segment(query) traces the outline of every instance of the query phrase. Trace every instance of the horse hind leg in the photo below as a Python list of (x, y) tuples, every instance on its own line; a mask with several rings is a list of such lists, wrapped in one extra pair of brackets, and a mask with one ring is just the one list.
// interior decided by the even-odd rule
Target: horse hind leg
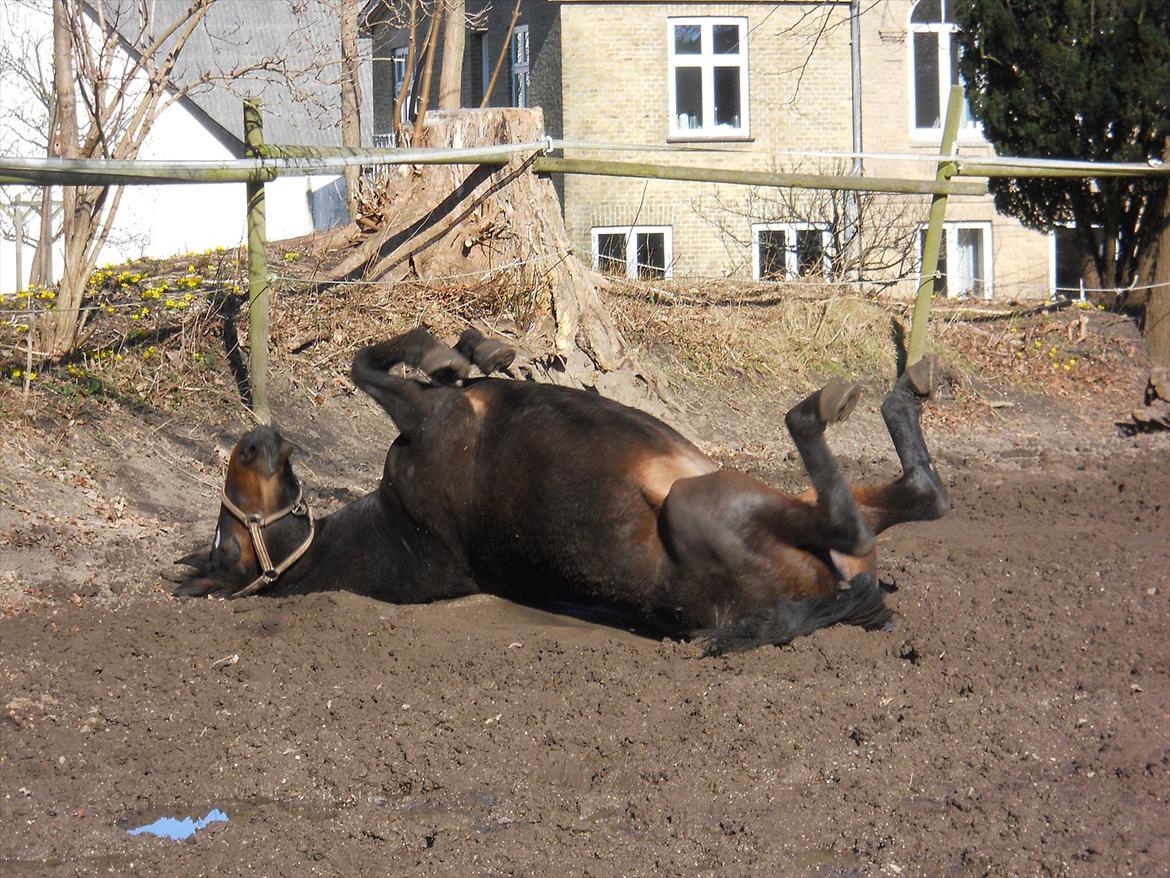
[(924, 358), (906, 369), (899, 377), (880, 408), (903, 470), (901, 477), (885, 486), (856, 488), (854, 494), (873, 532), (879, 533), (894, 525), (907, 522), (932, 520), (942, 517), (950, 508), (949, 497), (930, 455), (921, 431), (920, 419), (923, 402), (933, 395), (938, 368), (935, 358)]
[(463, 332), (455, 347), (456, 351), (479, 368), (484, 375), (505, 371), (512, 363), (515, 357), (515, 350), (501, 340), (486, 337), (476, 329), (470, 328)]
[(469, 374), (470, 365), (462, 355), (436, 341), (425, 328), (420, 328), (359, 350), (352, 361), (351, 376), (355, 384), (372, 397), (392, 418), (401, 433), (408, 436), (416, 432), (431, 408), (425, 395), (426, 386), (418, 381), (388, 374), (388, 370), (394, 365), (405, 364), (422, 370), (441, 384), (453, 383)]
[(843, 477), (836, 461), (824, 440), (826, 426), (846, 419), (852, 411), (860, 395), (860, 386), (849, 382), (838, 381), (827, 385), (798, 404), (787, 413), (785, 420), (815, 490), (818, 539), (815, 544), (853, 556), (867, 556), (873, 548), (874, 536)]

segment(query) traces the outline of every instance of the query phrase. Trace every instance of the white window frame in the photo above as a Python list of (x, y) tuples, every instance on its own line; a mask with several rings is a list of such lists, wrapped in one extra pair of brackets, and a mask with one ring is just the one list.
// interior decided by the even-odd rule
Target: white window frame
[[(530, 76), (531, 66), (529, 32), (529, 27), (526, 23), (515, 27), (511, 39), (509, 47), (510, 67), (510, 92), (511, 106), (521, 108), (530, 106)], [(519, 75), (524, 75), (522, 88), (517, 88), (517, 79)]]
[(619, 234), (625, 236), (626, 277), (632, 279), (638, 278), (636, 235), (662, 233), (664, 237), (664, 276), (669, 279), (673, 274), (673, 252), (672, 227), (668, 225), (639, 226), (612, 226), (592, 227), (591, 232), (592, 266), (595, 271), (601, 271), (600, 262), (599, 237), (604, 234)]
[[(785, 232), (785, 276), (790, 280), (802, 277), (799, 272), (799, 254), (797, 246), (797, 234), (802, 232), (819, 231), (821, 235), (822, 249), (822, 269), (819, 276), (828, 280), (831, 274), (832, 258), (832, 236), (827, 224), (808, 222), (774, 222), (751, 224), (752, 238), (753, 272), (754, 280), (762, 280), (762, 270), (760, 244), (760, 236), (761, 232), (780, 231)], [(805, 277), (813, 276), (807, 273)]]
[[(991, 299), (994, 295), (994, 268), (992, 226), (991, 221), (957, 221), (944, 223), (942, 244), (945, 248), (947, 271), (946, 298), (959, 298), (952, 280), (953, 266), (957, 266), (959, 254), (958, 235), (960, 230), (971, 229), (981, 230), (983, 234), (983, 250), (982, 269), (984, 286), (983, 299)], [(917, 275), (921, 283), (922, 243), (927, 229), (927, 225), (920, 225), (920, 243), (917, 249), (918, 266)]]
[[(740, 139), (750, 137), (748, 36), (747, 19), (739, 17), (673, 17), (667, 19), (667, 33), (668, 65), (667, 70), (669, 135), (671, 139)], [(740, 102), (740, 123), (738, 127), (718, 126), (714, 122), (714, 70), (716, 66), (723, 67), (737, 66), (739, 70)], [(701, 71), (702, 104), (704, 117), (699, 128), (682, 128), (678, 125), (676, 71), (680, 67), (699, 67)], [(713, 53), (712, 38), (714, 25), (733, 25), (739, 28), (739, 53), (735, 55), (717, 55)], [(676, 55), (674, 28), (680, 25), (699, 25), (701, 53), (697, 55)], [(727, 63), (734, 58), (735, 64)]]
[[(941, 141), (942, 127), (948, 103), (952, 77), (951, 52), (952, 37), (960, 28), (948, 19), (948, 5), (955, 0), (939, 0), (942, 21), (933, 23), (913, 22), (914, 13), (921, 0), (912, 5), (908, 22), (907, 56), (908, 110), (908, 119), (911, 142), (920, 145), (938, 145)], [(937, 83), (939, 110), (939, 125), (935, 127), (919, 127), (917, 123), (915, 34), (932, 33), (937, 34)], [(986, 143), (981, 123), (971, 116), (969, 106), (964, 96), (957, 139), (962, 144), (981, 145)], [(958, 76), (959, 83), (963, 86), (962, 76)]]

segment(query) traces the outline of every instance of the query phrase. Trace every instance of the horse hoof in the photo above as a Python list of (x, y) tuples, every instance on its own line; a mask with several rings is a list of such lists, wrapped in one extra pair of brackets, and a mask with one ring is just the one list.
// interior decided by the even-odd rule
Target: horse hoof
[(456, 345), (456, 351), (476, 365), (485, 376), (507, 369), (515, 359), (515, 352), (513, 348), (499, 340), (488, 338), (475, 329), (467, 329), (461, 336)]
[(904, 374), (907, 378), (912, 389), (918, 396), (928, 398), (932, 396), (936, 385), (938, 370), (937, 359), (932, 356), (923, 358), (905, 369)]
[(855, 383), (844, 381), (834, 381), (821, 389), (818, 394), (817, 407), (819, 416), (825, 425), (836, 423), (848, 418), (860, 397), (861, 387)]
[(452, 349), (436, 345), (423, 355), (417, 367), (434, 380), (444, 383), (450, 383), (467, 378), (470, 373), (470, 363), (463, 355)]

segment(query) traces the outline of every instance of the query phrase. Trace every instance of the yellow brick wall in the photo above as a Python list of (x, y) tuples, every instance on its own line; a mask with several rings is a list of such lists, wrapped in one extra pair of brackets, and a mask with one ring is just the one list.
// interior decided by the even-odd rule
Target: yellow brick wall
[[(848, 168), (847, 160), (802, 158), (783, 154), (787, 151), (848, 152), (852, 147), (849, 33), (847, 5), (736, 3), (683, 4), (561, 2), (561, 62), (563, 89), (563, 136), (567, 139), (643, 144), (669, 143), (667, 21), (671, 17), (744, 17), (748, 25), (750, 141), (713, 143), (728, 151), (680, 156), (649, 152), (571, 151), (569, 157), (672, 163), (775, 171), (840, 172)], [(751, 277), (751, 219), (740, 214), (753, 196), (745, 187), (663, 181), (570, 176), (565, 178), (565, 216), (571, 239), (583, 258), (592, 252), (590, 229), (598, 226), (671, 225), (676, 275)], [(907, 25), (913, 0), (881, 0), (862, 16), (862, 126), (865, 150), (935, 155), (939, 145), (911, 143)], [(991, 221), (995, 291), (1001, 297), (1045, 296), (1049, 288), (1049, 238), (996, 213), (991, 198), (951, 198), (947, 220)], [(933, 178), (933, 161), (915, 162), (866, 161), (866, 174)], [(900, 199), (899, 221), (913, 227), (927, 220), (928, 198)], [(991, 154), (989, 146), (963, 139), (964, 154)], [(911, 294), (916, 281), (906, 280), (896, 291)], [(798, 194), (789, 197), (815, 199), (816, 195)]]
[[(569, 157), (652, 162), (761, 170), (807, 169), (807, 161), (777, 155), (778, 150), (849, 150), (851, 139), (847, 8), (828, 7), (829, 25), (818, 51), (809, 56), (812, 23), (800, 24), (802, 7), (792, 4), (561, 4), (565, 139), (663, 145), (669, 141), (668, 17), (741, 17), (747, 19), (750, 141), (711, 143), (728, 151), (680, 156), (649, 152), (571, 151)], [(751, 276), (750, 221), (735, 222), (732, 213), (714, 207), (716, 197), (731, 206), (747, 197), (744, 188), (711, 184), (572, 176), (565, 180), (566, 220), (573, 243), (585, 257), (591, 253), (592, 226), (672, 225), (676, 275)], [(732, 225), (723, 233), (701, 214)], [(797, 69), (806, 67), (799, 91), (795, 87)]]

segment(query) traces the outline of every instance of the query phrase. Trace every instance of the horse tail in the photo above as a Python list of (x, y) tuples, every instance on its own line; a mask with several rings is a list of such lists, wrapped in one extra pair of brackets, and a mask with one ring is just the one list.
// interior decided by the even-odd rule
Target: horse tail
[(801, 600), (784, 600), (771, 607), (749, 613), (724, 626), (693, 633), (704, 642), (704, 655), (710, 655), (749, 650), (765, 644), (782, 645), (821, 628), (840, 623), (853, 624), (869, 629), (881, 627), (893, 615), (884, 602), (883, 594), (875, 576), (867, 572), (856, 575), (849, 583), (849, 588), (830, 598), (812, 598)]

